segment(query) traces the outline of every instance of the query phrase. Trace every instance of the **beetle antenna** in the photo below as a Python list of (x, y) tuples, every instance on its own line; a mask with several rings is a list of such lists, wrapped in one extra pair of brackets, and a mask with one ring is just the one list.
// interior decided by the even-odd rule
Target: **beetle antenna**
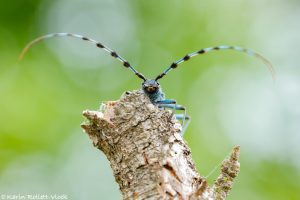
[(135, 69), (131, 64), (116, 53), (116, 52), (105, 46), (101, 43), (95, 40), (78, 34), (68, 33), (51, 33), (37, 38), (27, 44), (21, 53), (19, 57), (19, 60), (22, 60), (24, 56), (31, 47), (35, 44), (42, 41), (43, 40), (48, 39), (54, 37), (62, 37), (66, 36), (78, 38), (91, 43), (102, 49), (109, 53), (110, 55), (118, 60), (123, 63), (123, 66), (127, 68), (130, 68), (137, 76), (145, 81), (146, 79), (143, 75), (136, 70)]
[(186, 55), (177, 61), (172, 63), (164, 72), (157, 76), (155, 80), (161, 79), (163, 77), (172, 69), (178, 68), (177, 67), (178, 65), (186, 61), (195, 56), (200, 55), (207, 53), (211, 51), (222, 50), (232, 50), (245, 53), (250, 56), (253, 56), (259, 59), (263, 62), (264, 62), (266, 66), (267, 66), (271, 74), (273, 79), (275, 80), (276, 74), (274, 69), (272, 65), (266, 58), (259, 54), (249, 49), (244, 48), (237, 46), (227, 46), (221, 45), (223, 46), (219, 46), (204, 48)]

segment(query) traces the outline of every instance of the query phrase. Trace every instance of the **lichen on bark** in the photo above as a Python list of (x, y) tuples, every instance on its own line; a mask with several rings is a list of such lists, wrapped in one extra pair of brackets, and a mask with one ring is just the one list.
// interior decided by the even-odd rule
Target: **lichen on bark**
[(184, 200), (189, 199), (225, 199), (232, 186), (233, 180), (237, 175), (239, 171), (239, 165), (238, 161), (239, 151), (239, 147), (234, 148), (230, 158), (225, 160), (221, 168), (221, 173), (213, 186), (209, 187), (206, 180), (197, 171), (191, 156), (191, 151), (180, 134), (181, 129), (181, 125), (175, 118), (172, 111), (160, 109), (151, 103), (147, 96), (140, 90), (137, 91), (127, 92), (117, 101), (106, 102), (100, 111), (84, 111), (83, 114), (88, 120), (81, 125), (92, 141), (94, 146), (102, 151), (110, 162), (116, 182), (118, 183), (124, 199), (180, 199)]

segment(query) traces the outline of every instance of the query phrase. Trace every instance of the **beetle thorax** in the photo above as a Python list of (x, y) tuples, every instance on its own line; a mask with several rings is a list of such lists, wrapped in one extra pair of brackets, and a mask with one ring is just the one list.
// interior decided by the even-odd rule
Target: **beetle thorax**
[(153, 103), (164, 100), (164, 95), (161, 89), (159, 84), (156, 80), (152, 79), (150, 80), (145, 80), (142, 84), (142, 88), (145, 93), (150, 99)]

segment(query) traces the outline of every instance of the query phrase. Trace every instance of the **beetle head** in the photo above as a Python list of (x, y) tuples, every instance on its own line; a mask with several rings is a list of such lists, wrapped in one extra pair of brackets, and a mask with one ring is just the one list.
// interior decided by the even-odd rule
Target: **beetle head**
[(151, 94), (155, 93), (159, 91), (160, 87), (159, 83), (154, 79), (150, 79), (152, 80), (146, 80), (142, 83), (142, 87), (145, 92)]

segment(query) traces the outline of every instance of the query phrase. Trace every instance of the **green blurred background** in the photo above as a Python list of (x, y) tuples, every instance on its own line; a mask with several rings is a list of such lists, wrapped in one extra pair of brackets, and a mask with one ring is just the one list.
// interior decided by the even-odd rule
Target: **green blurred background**
[[(160, 73), (171, 63), (188, 53), (205, 47), (223, 44), (238, 45), (256, 50), (271, 60), (277, 72), (277, 79), (275, 83), (264, 64), (254, 58), (248, 57), (243, 54), (229, 51), (215, 52), (193, 59), (170, 73), (160, 82), (167, 96), (186, 106), (192, 121), (184, 137), (192, 149), (193, 157), (201, 174), (205, 176), (228, 154), (233, 146), (237, 144), (241, 145), (241, 172), (237, 179), (228, 199), (281, 199), (300, 199), (300, 105), (300, 78), (299, 61), (300, 43), (300, 2), (296, 0), (259, 0), (247, 1), (243, 0), (221, 1), (180, 0), (150, 1), (83, 0), (47, 1), (31, 0), (23, 1), (11, 0), (0, 2), (0, 190), (0, 194), (67, 194), (70, 199), (121, 199), (108, 162), (103, 154), (93, 148), (87, 135), (82, 132), (80, 125), (83, 120), (81, 112), (86, 109), (97, 109), (102, 101), (118, 99), (124, 91), (140, 88), (141, 81), (114, 59), (88, 43), (72, 38), (57, 38), (45, 41), (33, 47), (28, 53), (22, 62), (18, 62), (18, 55), (27, 42), (43, 34), (54, 32), (70, 32), (86, 35), (102, 42), (119, 53), (147, 77), (154, 77)], [(218, 170), (208, 177), (211, 184), (218, 174)]]

